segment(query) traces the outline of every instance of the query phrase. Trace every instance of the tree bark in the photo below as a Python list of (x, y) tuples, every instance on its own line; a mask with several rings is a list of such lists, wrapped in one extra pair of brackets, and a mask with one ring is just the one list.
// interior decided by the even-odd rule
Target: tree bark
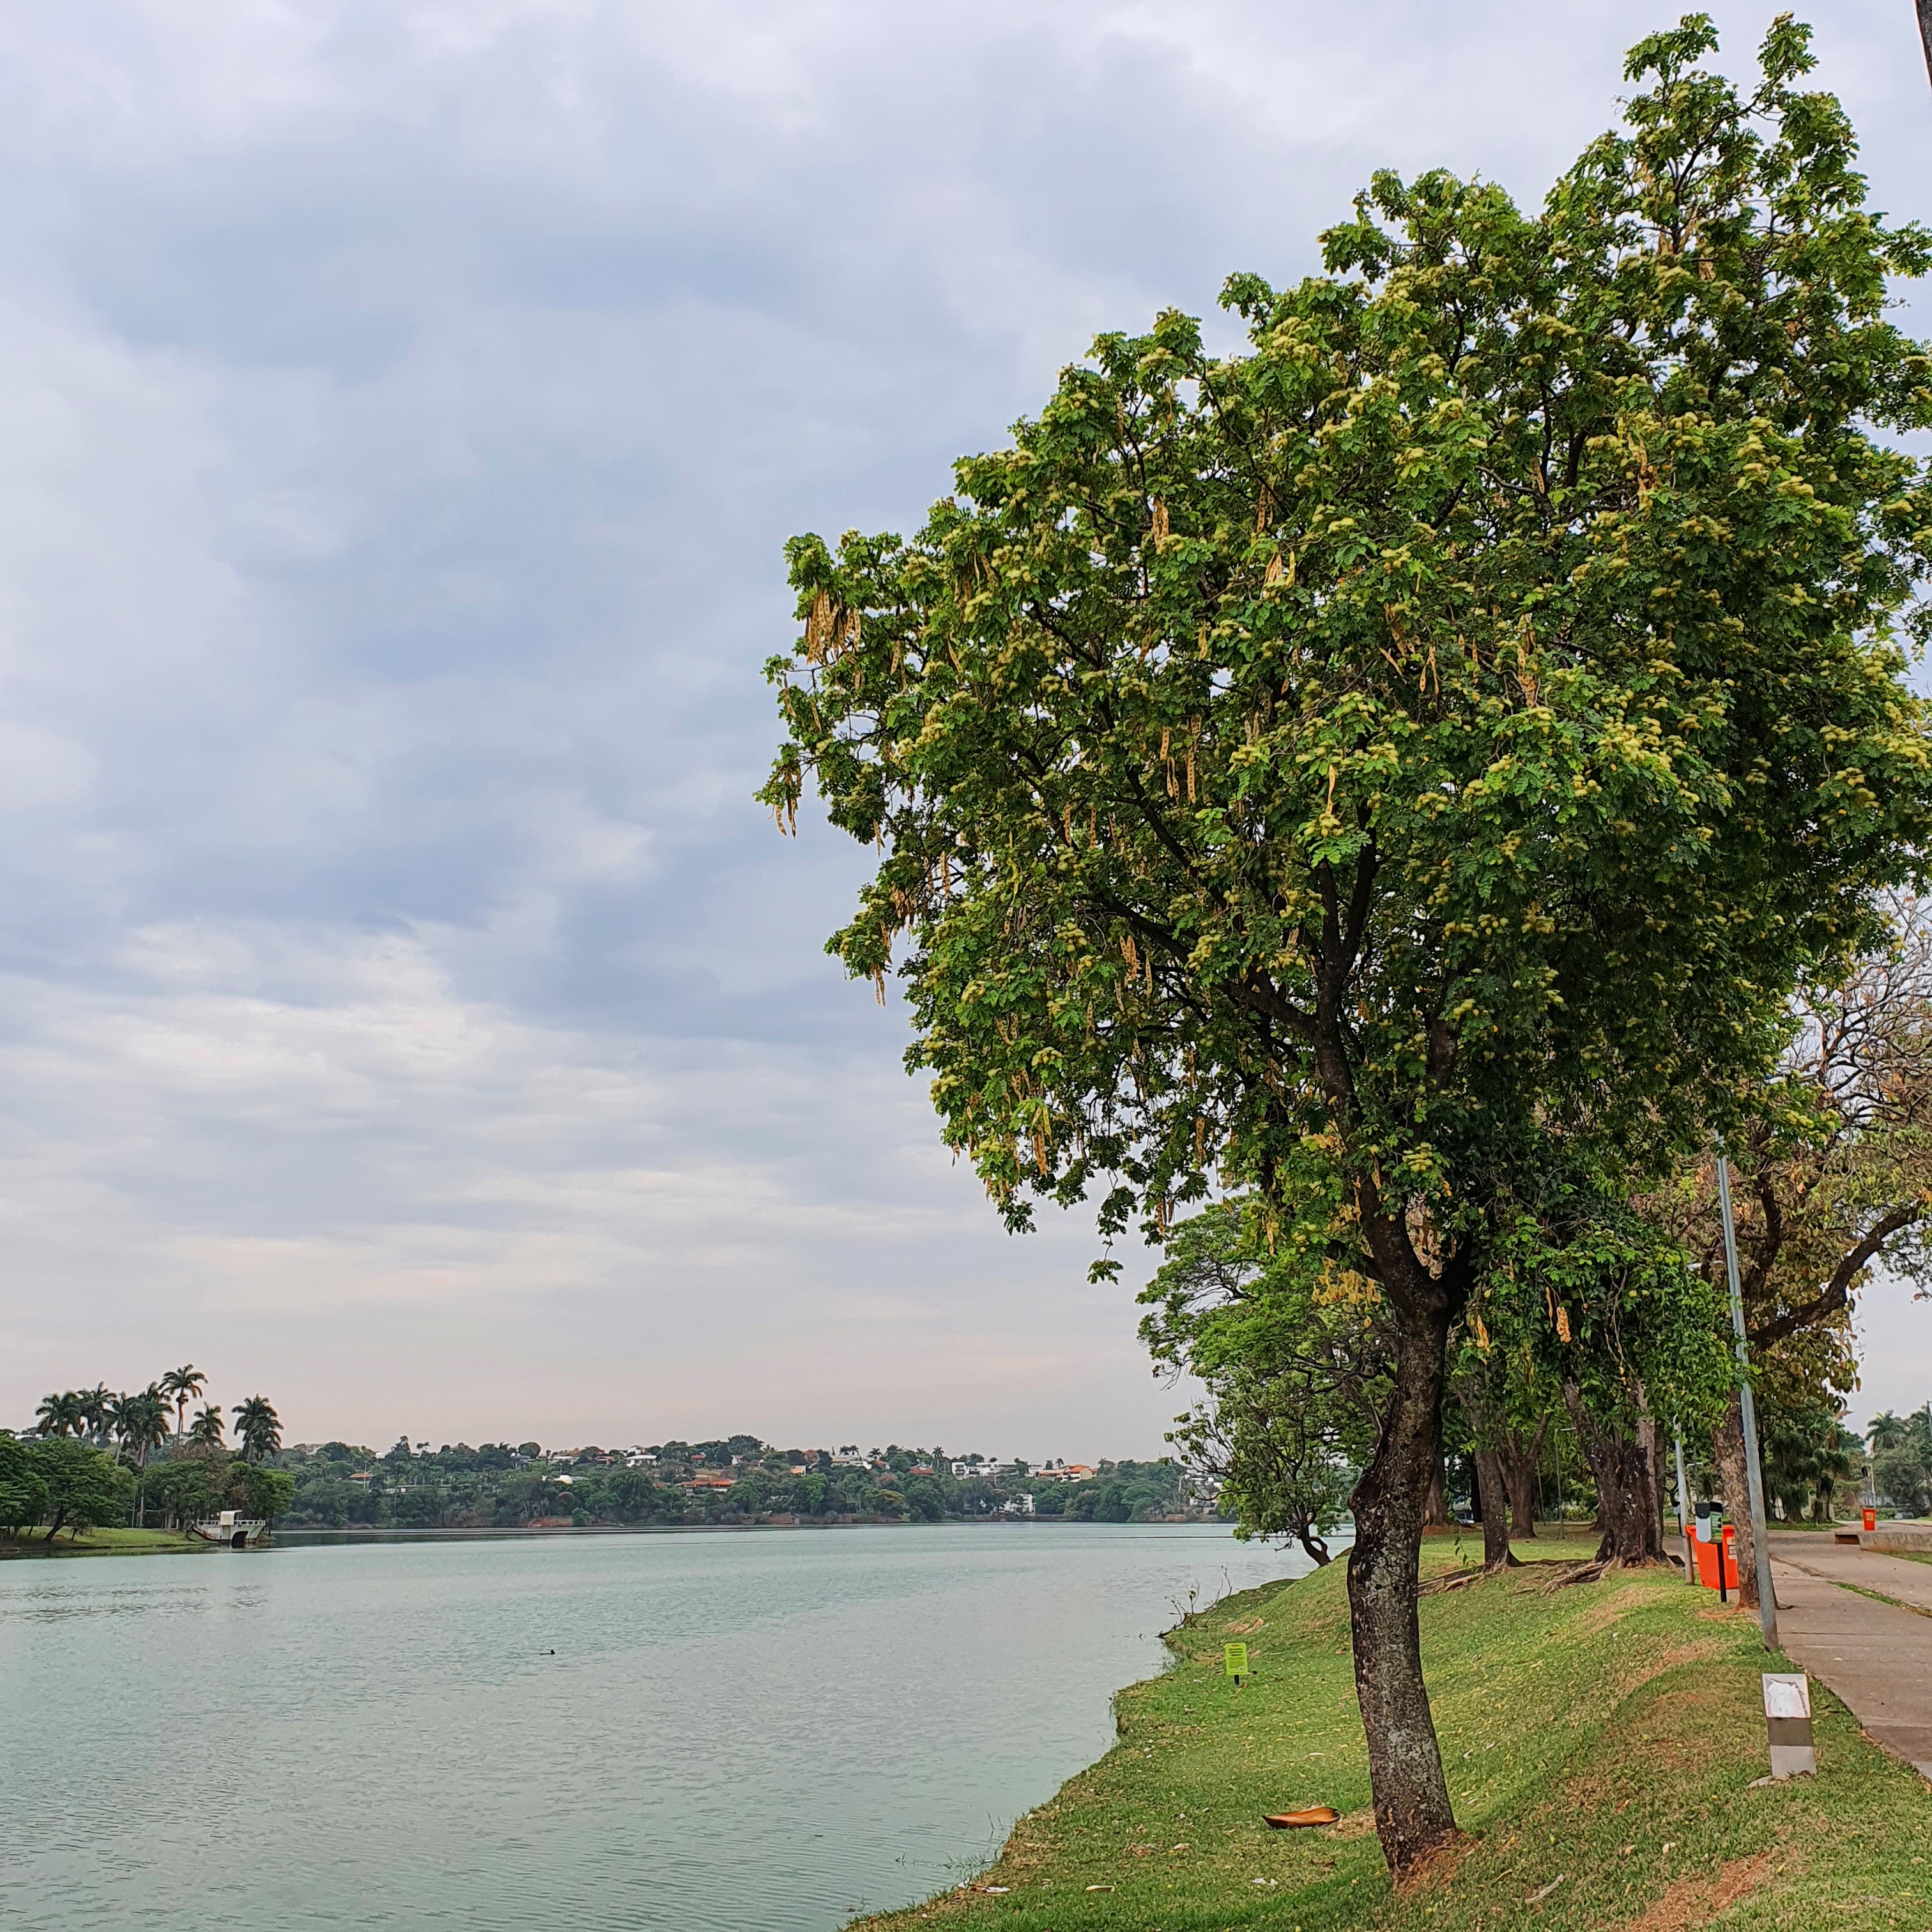
[(1719, 1476), (1719, 1491), (1727, 1522), (1734, 1528), (1738, 1603), (1754, 1610), (1760, 1606), (1754, 1540), (1750, 1517), (1748, 1484), (1742, 1425), (1741, 1396), (1735, 1389), (1724, 1418), (1713, 1432), (1713, 1448)]
[(1448, 1508), (1443, 1457), (1439, 1444), (1439, 1426), (1438, 1424), (1438, 1443), (1430, 1475), (1423, 1520), (1426, 1528), (1446, 1528), (1453, 1526)]
[(1510, 1553), (1505, 1486), (1499, 1453), (1479, 1447), (1473, 1451), (1484, 1533), (1485, 1571), (1499, 1570), (1517, 1562)]
[(1576, 1384), (1565, 1384), (1563, 1394), (1598, 1492), (1598, 1520), (1602, 1532), (1598, 1559), (1623, 1566), (1663, 1561), (1660, 1514), (1654, 1506), (1656, 1486), (1651, 1461), (1640, 1442), (1604, 1428), (1590, 1412)]
[(1347, 1564), (1356, 1687), (1365, 1730), (1378, 1834), (1392, 1875), (1399, 1881), (1456, 1829), (1420, 1659), (1418, 1594), (1422, 1522), (1432, 1485), (1442, 1474), (1441, 1418), (1450, 1312), (1443, 1298), (1433, 1305), (1398, 1306), (1395, 1383), (1378, 1450), (1352, 1499), (1357, 1534)]
[(1932, 78), (1932, 0), (1917, 0), (1918, 17), (1927, 64), (1929, 78)]
[(1658, 1550), (1661, 1555), (1662, 1524), (1665, 1514), (1665, 1501), (1658, 1427), (1654, 1418), (1646, 1413), (1640, 1415), (1636, 1431), (1636, 1441), (1642, 1454), (1648, 1481), (1647, 1496), (1651, 1518), (1658, 1526)]

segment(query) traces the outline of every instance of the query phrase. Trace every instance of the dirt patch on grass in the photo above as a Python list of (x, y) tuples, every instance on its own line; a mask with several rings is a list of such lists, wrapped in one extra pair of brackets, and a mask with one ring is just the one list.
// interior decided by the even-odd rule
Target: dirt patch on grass
[(1394, 1887), (1396, 1896), (1408, 1898), (1423, 1892), (1445, 1886), (1452, 1882), (1465, 1858), (1481, 1842), (1480, 1835), (1454, 1829), (1401, 1875)]
[(1715, 1916), (1761, 1888), (1772, 1874), (1774, 1855), (1768, 1851), (1750, 1858), (1729, 1861), (1712, 1874), (1687, 1876), (1671, 1885), (1640, 1918), (1629, 1922), (1626, 1932), (1698, 1932)]
[(1373, 1834), (1376, 1828), (1372, 1807), (1365, 1807), (1343, 1816), (1334, 1825), (1322, 1829), (1322, 1836), (1327, 1840), (1353, 1840)]
[(1724, 1646), (1714, 1636), (1664, 1648), (1618, 1678), (1615, 1688), (1618, 1696), (1627, 1696), (1638, 1688), (1679, 1665), (1702, 1660), (1718, 1654)]
[(1649, 1593), (1640, 1585), (1626, 1583), (1598, 1601), (1573, 1621), (1571, 1628), (1579, 1637), (1594, 1635), (1621, 1620), (1628, 1612), (1647, 1601)]

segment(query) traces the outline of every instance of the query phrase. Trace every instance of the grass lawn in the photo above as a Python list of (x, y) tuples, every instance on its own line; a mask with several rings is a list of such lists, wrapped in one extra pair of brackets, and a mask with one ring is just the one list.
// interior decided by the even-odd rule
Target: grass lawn
[[(1174, 1668), (1120, 1695), (1116, 1747), (1016, 1826), (998, 1862), (968, 1888), (862, 1923), (874, 1932), (946, 1924), (992, 1932), (1200, 1932), (1250, 1926), (1301, 1932), (1370, 1927), (1442, 1932), (1526, 1927), (1682, 1931), (1731, 1924), (1782, 1932), (1932, 1927), (1932, 1786), (1864, 1740), (1844, 1707), (1814, 1686), (1820, 1777), (1752, 1790), (1768, 1766), (1758, 1672), (1792, 1666), (1762, 1652), (1754, 1622), (1663, 1572), (1545, 1591), (1549, 1574), (1532, 1561), (1522, 1570), (1423, 1601), (1425, 1660), (1463, 1844), (1400, 1898), (1392, 1898), (1372, 1828), (1365, 1755), (1354, 1698), (1341, 1561), (1305, 1580), (1232, 1597), (1170, 1636)], [(1327, 1830), (1270, 1832), (1262, 1813), (1330, 1804), (1344, 1815)], [(1222, 1674), (1222, 1645), (1244, 1639), (1256, 1677), (1238, 1692)], [(1526, 1558), (1587, 1554), (1588, 1545), (1538, 1541), (1517, 1546)], [(1431, 1544), (1424, 1566), (1447, 1567), (1452, 1552)]]
[(47, 1556), (75, 1556), (202, 1552), (217, 1546), (171, 1530), (121, 1528), (83, 1529), (76, 1538), (64, 1530), (49, 1544), (44, 1529), (28, 1532), (18, 1538), (0, 1534), (0, 1558)]

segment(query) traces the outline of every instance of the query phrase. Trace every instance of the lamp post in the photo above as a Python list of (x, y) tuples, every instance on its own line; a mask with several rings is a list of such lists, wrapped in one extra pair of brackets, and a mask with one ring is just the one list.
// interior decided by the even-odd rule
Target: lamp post
[[(1720, 1144), (1717, 1150), (1717, 1172), (1731, 1316), (1740, 1382), (1740, 1402), (1750, 1518), (1754, 1540), (1763, 1642), (1768, 1650), (1779, 1648), (1776, 1604), (1768, 1547), (1766, 1518), (1753, 1395), (1748, 1376), (1748, 1357), (1726, 1156)], [(1721, 1576), (1722, 1551), (1719, 1558)]]
[(1674, 1430), (1677, 1503), (1680, 1536), (1684, 1544), (1687, 1581), (1694, 1587), (1697, 1585), (1691, 1524), (1691, 1506), (1686, 1478), (1682, 1430), (1679, 1426)]

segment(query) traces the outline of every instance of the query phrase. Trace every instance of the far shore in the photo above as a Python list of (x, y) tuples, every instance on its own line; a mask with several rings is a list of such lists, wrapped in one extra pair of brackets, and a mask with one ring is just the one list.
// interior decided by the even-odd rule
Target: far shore
[[(926, 1529), (940, 1526), (1023, 1529), (1042, 1524), (1066, 1524), (1066, 1518), (946, 1518), (941, 1525), (886, 1518), (838, 1522), (797, 1519), (722, 1524), (604, 1524), (399, 1528), (384, 1526), (302, 1527), (275, 1531), (251, 1553), (268, 1549), (343, 1544), (725, 1534), (765, 1532)], [(206, 1553), (224, 1546), (169, 1529), (108, 1528), (84, 1531), (76, 1538), (63, 1531), (50, 1544), (38, 1529), (17, 1537), (0, 1535), (0, 1561), (46, 1558)], [(1229, 1528), (1231, 1525), (1174, 1518), (1125, 1524), (1081, 1522), (1071, 1526), (1087, 1529)]]

